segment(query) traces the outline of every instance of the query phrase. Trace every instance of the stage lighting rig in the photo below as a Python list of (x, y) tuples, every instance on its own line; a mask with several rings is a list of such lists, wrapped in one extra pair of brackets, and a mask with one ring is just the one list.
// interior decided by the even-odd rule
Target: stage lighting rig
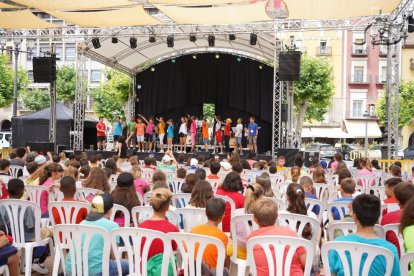
[(137, 48), (137, 38), (135, 37), (130, 37), (129, 41), (131, 49), (133, 49)]
[(257, 41), (257, 34), (253, 33), (251, 33), (250, 36), (250, 45), (252, 45), (252, 46), (256, 45)]
[(215, 36), (213, 35), (209, 35), (208, 38), (208, 43), (210, 47), (214, 47), (215, 45)]
[(190, 42), (196, 42), (197, 39), (195, 34), (190, 34), (189, 38)]
[(149, 36), (149, 42), (151, 43), (155, 43), (156, 41), (156, 39), (155, 34), (154, 36), (153, 34)]
[(91, 41), (93, 45), (93, 46), (95, 49), (99, 49), (101, 46), (100, 41), (98, 37), (94, 37), (94, 39), (93, 37)]
[(169, 35), (167, 38), (167, 46), (170, 48), (174, 47), (174, 37), (173, 35)]
[(236, 39), (236, 35), (234, 33), (230, 33), (232, 34), (229, 34), (229, 39), (230, 41), (234, 41)]

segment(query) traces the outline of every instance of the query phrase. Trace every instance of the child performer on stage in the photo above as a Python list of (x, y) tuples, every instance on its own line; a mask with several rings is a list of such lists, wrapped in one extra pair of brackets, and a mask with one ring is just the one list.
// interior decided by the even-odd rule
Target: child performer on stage
[(228, 153), (230, 152), (230, 144), (231, 126), (232, 120), (229, 118), (226, 119), (224, 134), (225, 148), (225, 152)]
[(164, 142), (165, 130), (165, 126), (164, 117), (156, 118), (156, 120), (159, 122), (157, 126), (159, 138), (160, 144), (160, 153), (164, 153)]
[(236, 153), (237, 151), (239, 155), (241, 155), (243, 154), (242, 147), (242, 133), (243, 131), (242, 118), (238, 118), (236, 127), (235, 131), (236, 149)]
[(134, 150), (135, 150), (137, 142), (136, 132), (136, 121), (135, 117), (132, 117), (130, 122), (128, 122), (128, 137), (126, 141), (126, 143), (129, 147), (131, 142), (133, 149)]
[(249, 137), (248, 135), (249, 148), (257, 153), (257, 142), (258, 130), (258, 126), (255, 122), (255, 117), (250, 117), (250, 124), (248, 125)]
[(167, 131), (167, 151), (171, 151), (172, 153), (173, 147), (173, 141), (174, 135), (173, 124), (173, 120), (171, 119), (170, 118), (167, 122), (168, 126)]
[(103, 121), (103, 117), (99, 117), (99, 121), (96, 126), (97, 132), (97, 150), (104, 150), (106, 146), (105, 142), (106, 138), (106, 126)]
[(186, 119), (187, 118), (183, 117), (181, 119), (181, 124), (179, 129), (180, 147), (180, 153), (186, 153), (186, 147), (187, 133), (188, 135), (187, 128), (187, 124)]
[(202, 132), (203, 142), (205, 147), (205, 151), (208, 152), (209, 136), (209, 126), (205, 118), (204, 120), (203, 118), (202, 123)]
[(143, 116), (139, 114), (139, 115), (145, 122), (146, 123), (145, 138), (148, 151), (149, 152), (151, 152), (153, 150), (155, 153), (156, 147), (156, 135), (154, 122), (153, 118), (151, 118), (148, 120)]
[(196, 146), (196, 140), (197, 126), (197, 122), (195, 116), (192, 116), (188, 115), (188, 116), (190, 123), (190, 131), (192, 147), (191, 150), (193, 152), (195, 152)]
[(122, 125), (120, 121), (120, 116), (117, 116), (113, 125), (113, 150), (116, 150), (116, 143), (118, 140), (118, 139), (122, 134)]
[(214, 131), (215, 139), (215, 141), (213, 155), (216, 151), (216, 147), (217, 143), (220, 148), (220, 153), (223, 153), (223, 149), (222, 142), (223, 138), (221, 128), (222, 124), (220, 116), (215, 116), (215, 120), (216, 122)]
[(145, 133), (145, 124), (143, 123), (141, 118), (139, 118), (137, 123), (135, 127), (136, 129), (137, 140), (138, 146), (138, 152), (144, 152), (145, 150), (145, 141), (144, 137)]

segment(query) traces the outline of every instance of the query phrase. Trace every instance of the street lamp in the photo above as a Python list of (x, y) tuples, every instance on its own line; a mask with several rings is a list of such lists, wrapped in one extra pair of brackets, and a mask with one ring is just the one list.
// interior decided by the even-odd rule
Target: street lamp
[(368, 123), (370, 114), (366, 111), (365, 111), (363, 115), (363, 116), (365, 120), (365, 157), (368, 158)]
[(14, 81), (13, 100), (13, 117), (16, 117), (17, 115), (17, 95), (18, 75), (18, 65), (19, 47), (22, 41), (22, 39), (18, 37), (14, 37), (13, 40), (15, 48), (14, 50), (15, 60), (14, 77)]

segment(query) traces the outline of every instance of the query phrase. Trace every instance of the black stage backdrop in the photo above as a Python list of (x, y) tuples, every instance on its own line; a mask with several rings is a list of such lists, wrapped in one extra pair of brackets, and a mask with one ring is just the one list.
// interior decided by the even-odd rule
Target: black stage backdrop
[(242, 58), (239, 62), (236, 55), (220, 54), (220, 58), (216, 59), (216, 54), (198, 54), (195, 60), (192, 55), (181, 56), (174, 61), (168, 60), (154, 66), (155, 70), (147, 69), (136, 76), (137, 101), (136, 106), (136, 112), (147, 117), (156, 116), (163, 116), (167, 119), (173, 118), (176, 128), (179, 124), (179, 117), (189, 114), (202, 118), (202, 107), (204, 103), (214, 103), (216, 107), (216, 113), (223, 119), (230, 117), (233, 122), (232, 126), (235, 126), (237, 117), (243, 117), (243, 125), (247, 125), (250, 116), (255, 116), (257, 124), (261, 127), (258, 138), (258, 144), (259, 152), (264, 152), (271, 149), (271, 139), (273, 88), (273, 68), (250, 59)]

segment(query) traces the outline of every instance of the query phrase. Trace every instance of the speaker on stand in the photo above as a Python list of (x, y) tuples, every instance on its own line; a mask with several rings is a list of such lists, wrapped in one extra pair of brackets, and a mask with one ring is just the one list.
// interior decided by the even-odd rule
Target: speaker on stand
[(301, 53), (300, 51), (288, 51), (286, 52), (280, 52), (279, 55), (279, 80), (282, 81), (298, 81), (300, 78)]

